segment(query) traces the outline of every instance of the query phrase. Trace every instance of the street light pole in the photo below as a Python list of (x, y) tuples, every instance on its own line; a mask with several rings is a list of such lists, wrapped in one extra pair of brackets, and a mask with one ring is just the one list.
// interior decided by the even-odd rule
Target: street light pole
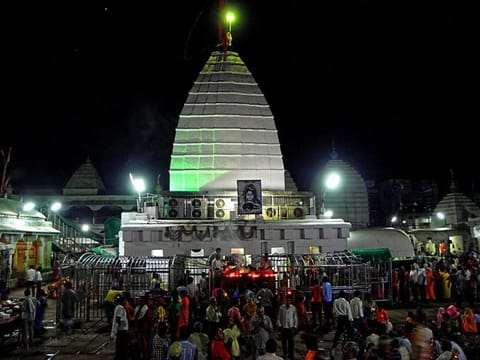
[(327, 189), (330, 190), (337, 188), (341, 180), (340, 176), (336, 173), (330, 173), (327, 177), (324, 185), (323, 188), (321, 200), (321, 207), (320, 211), (322, 218), (325, 214), (325, 202), (327, 191)]
[(145, 182), (143, 178), (135, 178), (132, 173), (129, 174), (131, 182), (134, 187), (135, 191), (138, 193), (137, 204), (137, 211), (141, 213), (142, 212), (143, 212), (141, 197), (142, 192), (146, 191), (145, 190)]

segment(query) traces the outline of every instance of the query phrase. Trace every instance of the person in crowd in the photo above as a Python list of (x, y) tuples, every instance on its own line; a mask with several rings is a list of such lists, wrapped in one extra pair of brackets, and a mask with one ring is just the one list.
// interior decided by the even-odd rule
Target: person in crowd
[(177, 337), (178, 339), (180, 335), (179, 332), (180, 328), (184, 326), (189, 327), (190, 322), (190, 299), (187, 293), (187, 289), (186, 288), (182, 288), (180, 292), (180, 311), (177, 326)]
[(72, 334), (73, 325), (74, 321), (73, 320), (75, 312), (75, 305), (79, 300), (77, 292), (73, 288), (73, 284), (68, 280), (65, 284), (65, 288), (64, 292), (61, 297), (62, 311), (62, 315), (64, 323), (64, 327), (67, 334)]
[(353, 338), (353, 330), (351, 324), (353, 320), (350, 304), (346, 298), (347, 296), (345, 291), (341, 290), (338, 295), (337, 299), (333, 303), (333, 312), (336, 318), (337, 322), (337, 328), (334, 336), (333, 343), (333, 347), (336, 347), (340, 338), (344, 331), (346, 331), (349, 338)]
[(359, 355), (359, 347), (357, 343), (353, 341), (347, 341), (343, 346), (342, 348), (343, 360), (356, 360), (358, 355)]
[(295, 270), (291, 271), (290, 278), (290, 287), (293, 299), (296, 299), (296, 296), (297, 288), (300, 288), (301, 284), (300, 276), (299, 275), (298, 269), (293, 269)]
[(322, 280), (322, 303), (324, 315), (325, 315), (326, 327), (328, 330), (333, 324), (333, 314), (332, 310), (333, 302), (333, 292), (332, 285), (329, 280), (327, 276), (324, 276)]
[[(43, 281), (42, 271), (42, 267), (40, 266), (38, 266), (35, 273), (35, 278), (34, 283), (35, 281), (36, 294), (41, 289)], [(33, 293), (32, 296), (35, 296)]]
[(231, 319), (233, 319), (235, 323), (239, 324), (243, 323), (243, 317), (240, 310), (240, 299), (237, 297), (231, 299), (231, 307), (228, 309), (227, 314), (227, 319), (233, 318)]
[(434, 273), (431, 267), (429, 265), (426, 270), (425, 289), (426, 295), (425, 299), (430, 302), (435, 300), (436, 299), (435, 290), (435, 280)]
[(213, 295), (210, 299), (210, 303), (206, 310), (206, 314), (205, 318), (208, 329), (207, 328), (207, 333), (211, 339), (215, 334), (216, 330), (220, 325), (220, 323), (222, 319), (222, 314), (217, 302), (216, 298)]
[(216, 248), (215, 253), (215, 257), (213, 261), (212, 262), (212, 268), (213, 272), (216, 276), (220, 274), (220, 273), (224, 268), (224, 264), (225, 266), (223, 259), (222, 260), (221, 248)]
[(179, 338), (178, 342), (180, 343), (181, 347), (181, 352), (179, 358), (179, 360), (197, 360), (197, 347), (189, 341), (188, 340), (188, 339), (190, 335), (190, 329), (186, 326), (182, 326), (179, 330)]
[(418, 281), (418, 275), (419, 267), (417, 263), (413, 263), (411, 266), (409, 274), (410, 290), (411, 296), (412, 294), (412, 299), (414, 302), (418, 302), (419, 298)]
[(281, 305), (279, 309), (277, 320), (277, 325), (281, 330), (281, 339), (283, 355), (285, 359), (294, 360), (294, 339), (296, 331), (298, 327), (298, 320), (296, 307), (292, 305), (292, 298), (290, 294), (286, 299), (286, 303)]
[(376, 320), (377, 324), (376, 325), (379, 330), (380, 334), (386, 334), (387, 332), (388, 326), (388, 322), (390, 321), (388, 312), (385, 310), (384, 306), (380, 303), (379, 302), (377, 309), (375, 310)]
[(358, 289), (354, 291), (352, 299), (350, 301), (350, 305), (352, 313), (353, 323), (354, 328), (357, 329), (362, 330), (363, 328), (363, 321), (364, 317), (363, 308), (363, 303), (360, 297), (361, 293)]
[(225, 344), (224, 337), (223, 329), (219, 326), (214, 330), (214, 335), (212, 340), (210, 344), (210, 360), (231, 360), (232, 357)]
[(22, 334), (23, 338), (23, 344), (27, 347), (33, 345), (34, 333), (35, 320), (36, 312), (36, 300), (31, 297), (31, 292), (28, 288), (24, 290), (24, 294), (25, 298), (21, 306), (21, 317), (23, 324), (23, 330)]
[(8, 300), (10, 292), (10, 290), (8, 286), (6, 281), (2, 279), (0, 279), (0, 301)]
[(25, 278), (26, 284), (26, 288), (31, 290), (30, 291), (31, 296), (35, 297), (35, 292), (36, 288), (35, 283), (36, 272), (35, 267), (34, 265), (30, 265), (28, 270), (27, 270)]
[(228, 345), (228, 349), (231, 355), (233, 360), (239, 360), (241, 352), (240, 347), (239, 340), (238, 340), (241, 334), (241, 321), (233, 317), (229, 317), (227, 327), (223, 330), (224, 334), (224, 342)]
[(115, 304), (114, 313), (112, 322), (111, 333), (111, 338), (115, 340), (116, 355), (115, 360), (129, 360), (129, 351), (128, 328), (129, 324), (128, 322), (127, 311), (123, 305), (124, 301), (124, 297), (122, 295), (118, 295), (115, 299)]
[(111, 328), (112, 323), (114, 310), (116, 305), (115, 302), (115, 298), (123, 293), (122, 290), (110, 288), (107, 293), (104, 300), (104, 304), (105, 314), (109, 325)]
[(426, 264), (421, 265), (423, 266), (419, 266), (418, 270), (417, 281), (417, 285), (419, 296), (420, 299), (422, 303), (425, 303), (426, 299), (426, 270), (428, 265)]
[(451, 360), (452, 358), (452, 345), (450, 341), (446, 339), (445, 339), (441, 341), (441, 352), (437, 358), (435, 359), (438, 360)]
[(277, 347), (277, 343), (275, 339), (268, 339), (266, 343), (265, 350), (265, 354), (260, 356), (259, 356), (257, 360), (283, 360), (283, 358), (277, 355), (276, 352)]
[(304, 360), (314, 360), (317, 358), (318, 348), (318, 340), (316, 336), (311, 334), (307, 334), (303, 336), (303, 339), (307, 349), (307, 352), (304, 357)]
[(250, 329), (254, 337), (255, 345), (255, 353), (254, 357), (255, 359), (260, 355), (265, 354), (265, 350), (266, 342), (270, 337), (273, 330), (273, 325), (271, 320), (269, 316), (265, 314), (265, 309), (261, 306), (257, 306), (257, 315), (251, 318), (250, 325)]
[(42, 326), (42, 324), (45, 318), (45, 311), (47, 307), (47, 298), (46, 293), (44, 289), (41, 288), (37, 290), (37, 297), (36, 295), (37, 302), (36, 306), (35, 325), (35, 334), (38, 335), (42, 334), (45, 330)]
[(318, 278), (315, 278), (311, 287), (311, 297), (310, 301), (311, 307), (311, 320), (314, 331), (320, 330), (322, 326), (322, 287)]
[(193, 333), (190, 334), (188, 341), (197, 346), (197, 356), (198, 360), (207, 360), (208, 356), (208, 347), (210, 340), (207, 334), (203, 331), (203, 327), (202, 323), (198, 321), (194, 323), (193, 329)]
[(292, 296), (295, 300), (295, 306), (297, 310), (298, 324), (298, 328), (299, 330), (303, 330), (307, 327), (308, 323), (308, 315), (305, 303), (305, 296), (303, 291), (299, 290), (296, 290), (294, 298), (292, 293)]
[[(169, 347), (170, 345), (169, 341), (167, 337), (167, 329), (168, 331), (167, 324), (164, 322), (158, 324), (157, 328), (157, 332), (154, 337), (152, 342), (151, 359), (149, 360), (167, 360)], [(197, 360), (206, 360), (200, 358)]]
[(193, 323), (197, 318), (197, 309), (199, 301), (199, 286), (194, 282), (194, 278), (190, 275), (187, 280), (187, 286), (186, 284), (188, 299), (189, 297), (189, 324), (193, 324)]
[(178, 339), (177, 334), (177, 327), (181, 308), (180, 297), (177, 290), (173, 289), (171, 293), (170, 302), (168, 309), (168, 321), (171, 339), (171, 343)]
[(151, 291), (155, 289), (160, 289), (161, 285), (161, 281), (160, 276), (158, 273), (154, 273), (150, 282), (150, 289)]
[(259, 304), (260, 305), (264, 308), (265, 312), (265, 314), (269, 316), (271, 320), (274, 316), (275, 311), (274, 306), (274, 297), (275, 297), (272, 291), (268, 286), (268, 282), (266, 281), (265, 281), (261, 283), (261, 288), (257, 291), (256, 296), (257, 299)]
[(207, 276), (207, 272), (203, 272), (202, 271), (201, 276), (199, 283), (199, 289), (200, 291), (204, 291), (207, 295), (208, 293), (209, 283), (209, 279)]

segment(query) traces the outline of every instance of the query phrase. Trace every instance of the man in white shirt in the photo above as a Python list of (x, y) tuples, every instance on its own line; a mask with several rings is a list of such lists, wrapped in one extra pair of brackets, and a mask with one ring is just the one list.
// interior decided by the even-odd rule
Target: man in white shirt
[(351, 313), (352, 311), (353, 324), (356, 329), (360, 329), (362, 325), (362, 321), (364, 317), (363, 308), (363, 302), (360, 297), (360, 293), (359, 289), (354, 291), (354, 296), (350, 301)]
[(291, 295), (286, 297), (286, 303), (280, 306), (278, 315), (277, 324), (281, 329), (281, 339), (282, 345), (283, 355), (285, 359), (294, 360), (294, 338), (296, 330), (298, 326), (298, 320), (296, 307), (292, 305), (292, 299)]
[(350, 339), (353, 338), (353, 330), (351, 324), (353, 320), (350, 304), (346, 299), (347, 295), (342, 289), (338, 294), (338, 298), (334, 300), (333, 305), (333, 313), (337, 320), (337, 328), (334, 336), (333, 343), (333, 347), (337, 346), (341, 333), (342, 335), (345, 330)]
[(30, 289), (31, 295), (33, 297), (35, 297), (35, 281), (36, 271), (34, 265), (30, 265), (29, 269), (27, 270), (25, 278), (26, 282), (26, 288), (29, 289)]
[(41, 288), (43, 280), (42, 273), (42, 267), (40, 266), (38, 266), (36, 271), (35, 278), (34, 280), (37, 293), (38, 295), (38, 292)]
[(125, 359), (125, 360), (129, 358), (128, 345), (129, 344), (128, 337), (128, 328), (129, 330), (127, 314), (125, 307), (124, 308), (123, 304), (125, 300), (122, 295), (117, 295), (115, 299), (116, 306), (114, 312), (111, 331), (111, 338), (116, 339), (116, 359)]

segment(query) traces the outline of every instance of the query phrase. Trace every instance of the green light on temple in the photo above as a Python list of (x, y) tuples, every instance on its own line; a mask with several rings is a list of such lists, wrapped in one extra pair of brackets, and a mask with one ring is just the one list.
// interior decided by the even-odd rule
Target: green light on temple
[(170, 191), (200, 191), (210, 183), (214, 181), (226, 173), (227, 171), (210, 170), (188, 171), (185, 170), (177, 171), (170, 170)]

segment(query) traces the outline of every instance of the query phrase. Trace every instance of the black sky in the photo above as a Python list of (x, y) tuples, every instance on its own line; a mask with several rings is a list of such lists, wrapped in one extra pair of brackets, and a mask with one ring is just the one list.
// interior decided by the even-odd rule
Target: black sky
[[(480, 178), (478, 155), (479, 91), (478, 6), (470, 2), (438, 3), (343, 0), (327, 2), (311, 1), (229, 0), (228, 5), (236, 10), (239, 19), (233, 24), (233, 44), (262, 89), (275, 117), (285, 162), (301, 190), (309, 190), (314, 174), (327, 162), (333, 139), (341, 159), (348, 162), (367, 179), (380, 180), (391, 178), (434, 178), (446, 192), (451, 167), (466, 193)], [(217, 43), (218, 1), (187, 0), (183, 1), (66, 1), (9, 1), (3, 11), (1, 86), (1, 149), (13, 148), (9, 172), (14, 188), (37, 185), (63, 186), (76, 168), (90, 156), (112, 194), (130, 191), (128, 172), (146, 176), (152, 192), (158, 173), (163, 185), (167, 187), (169, 160), (176, 123), (184, 101), (198, 73)]]

